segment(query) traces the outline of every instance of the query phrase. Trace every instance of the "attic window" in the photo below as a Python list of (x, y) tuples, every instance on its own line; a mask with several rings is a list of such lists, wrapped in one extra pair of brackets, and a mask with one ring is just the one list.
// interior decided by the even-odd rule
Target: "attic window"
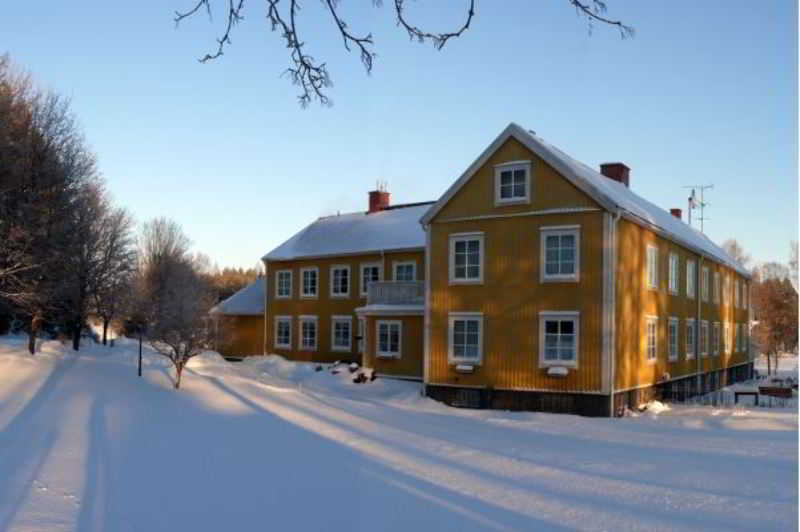
[(531, 165), (531, 161), (515, 161), (495, 166), (495, 205), (519, 203), (530, 203)]

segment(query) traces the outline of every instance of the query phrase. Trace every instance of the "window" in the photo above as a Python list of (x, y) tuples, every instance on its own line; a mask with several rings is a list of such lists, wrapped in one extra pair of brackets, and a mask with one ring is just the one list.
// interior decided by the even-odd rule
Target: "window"
[(275, 316), (275, 333), (274, 346), (277, 348), (291, 348), (292, 320), (290, 316)]
[(696, 263), (692, 260), (687, 260), (686, 265), (686, 272), (687, 277), (686, 281), (686, 289), (687, 297), (694, 298), (696, 293)]
[(721, 278), (720, 272), (714, 272), (713, 298), (713, 302), (719, 304), (720, 302)]
[(358, 320), (357, 343), (357, 349), (359, 353), (364, 353), (364, 348), (366, 341), (365, 335), (366, 333), (366, 319), (361, 316)]
[(713, 325), (712, 334), (711, 349), (712, 355), (719, 355), (720, 337), (720, 323), (716, 321)]
[(544, 311), (539, 314), (539, 336), (540, 366), (566, 366), (577, 367), (578, 363), (579, 335), (579, 313), (570, 311), (564, 312)]
[(543, 265), (541, 269), (540, 281), (577, 281), (579, 277), (579, 264), (580, 230), (579, 226), (563, 226), (559, 227), (544, 227), (540, 228), (541, 242), (541, 251), (540, 264)]
[(658, 248), (649, 244), (647, 247), (647, 272), (648, 288), (656, 290), (658, 289)]
[(741, 344), (742, 346), (741, 328), (741, 324), (737, 323), (734, 326), (734, 339), (733, 343), (734, 347), (734, 352), (738, 352), (742, 351)]
[(530, 201), (530, 173), (531, 165), (530, 161), (516, 161), (514, 162), (506, 163), (495, 166), (495, 204), (526, 203)]
[(395, 281), (416, 281), (416, 262), (410, 261), (412, 262), (394, 262), (393, 265), (394, 272), (393, 277)]
[(735, 282), (734, 303), (734, 307), (739, 307), (740, 305), (740, 299), (741, 287), (740, 283), (737, 279)]
[(731, 279), (729, 275), (725, 275), (724, 280), (724, 304), (729, 305), (731, 301), (732, 297), (731, 290)]
[(649, 362), (655, 362), (657, 359), (657, 340), (658, 318), (654, 316), (648, 316), (646, 319), (646, 357)]
[(401, 352), (402, 322), (398, 320), (378, 320), (376, 323), (376, 338), (377, 348), (376, 355), (379, 357), (385, 357), (400, 358)]
[(748, 323), (742, 323), (742, 343), (743, 341), (742, 350), (744, 352), (749, 352), (749, 332)]
[(367, 264), (361, 264), (361, 272), (360, 295), (363, 297), (368, 295), (369, 283), (382, 280), (382, 265), (379, 263), (369, 263)]
[(695, 354), (695, 319), (686, 319), (686, 359), (693, 359)]
[(731, 335), (730, 322), (724, 322), (724, 330), (723, 345), (724, 353), (730, 353), (732, 345), (731, 344), (731, 338), (730, 333)]
[(344, 351), (349, 352), (352, 348), (352, 333), (351, 329), (352, 323), (352, 316), (332, 316), (331, 326), (331, 349), (334, 351)]
[(747, 283), (743, 282), (742, 301), (742, 308), (747, 309), (748, 309), (748, 287)]
[(701, 290), (701, 294), (702, 300), (708, 302), (709, 300), (709, 268), (704, 266), (702, 269)]
[(331, 297), (349, 297), (350, 291), (350, 267), (346, 265), (334, 265), (331, 268), (330, 280), (331, 278)]
[(670, 253), (669, 258), (669, 266), (668, 271), (669, 275), (668, 282), (668, 286), (669, 292), (673, 294), (677, 294), (679, 290), (679, 259), (678, 255), (674, 253)]
[(484, 238), (482, 233), (472, 233), (470, 234), (455, 234), (450, 236), (450, 258), (449, 271), (450, 283), (483, 283), (483, 258)]
[(318, 296), (318, 267), (301, 268), (301, 297), (306, 298), (314, 298)]
[(317, 350), (317, 316), (299, 316), (299, 327), (300, 337), (299, 342), (301, 350)]
[(483, 317), (481, 313), (450, 313), (449, 318), (449, 359), (451, 363), (466, 364), (480, 364), (482, 360), (483, 348)]
[(708, 352), (708, 344), (709, 340), (708, 335), (708, 321), (702, 320), (700, 324), (699, 335), (699, 350), (701, 356), (707, 356)]
[(290, 298), (292, 291), (292, 270), (280, 270), (276, 272), (276, 298)]
[(679, 319), (673, 317), (668, 319), (668, 360), (673, 361), (678, 360), (678, 349), (679, 327)]

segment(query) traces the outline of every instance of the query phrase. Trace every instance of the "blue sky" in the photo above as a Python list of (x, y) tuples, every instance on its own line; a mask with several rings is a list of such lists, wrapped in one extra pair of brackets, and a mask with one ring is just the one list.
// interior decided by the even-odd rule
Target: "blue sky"
[[(214, 63), (200, 65), (195, 59), (212, 48), (223, 17), (197, 17), (174, 29), (172, 11), (189, 7), (194, 0), (121, 2), (28, 0), (4, 5), (0, 28), (0, 47), (44, 85), (69, 96), (117, 202), (129, 208), (140, 222), (163, 214), (178, 221), (200, 250), (220, 265), (247, 266), (320, 215), (366, 209), (367, 192), (379, 180), (388, 182), (394, 203), (436, 199), (511, 120), (519, 123), (591, 166), (614, 159), (631, 166), (631, 189), (665, 208), (686, 206), (686, 184), (713, 183), (705, 232), (718, 243), (733, 236), (759, 261), (787, 260), (790, 239), (798, 239), (797, 4), (792, 1), (753, 2), (740, 0), (654, 2), (608, 0), (609, 14), (636, 27), (636, 38), (624, 41), (610, 28), (596, 27), (592, 34), (565, 0), (480, 2), (471, 29), (440, 52), (412, 42), (395, 25), (390, 1), (380, 9), (367, 0), (341, 2), (353, 31), (373, 32), (378, 56), (372, 76), (366, 76), (357, 55), (345, 52), (319, 1), (305, 1), (300, 20), (309, 52), (328, 63), (334, 82), (331, 108), (297, 106), (297, 89), (279, 75), (289, 64), (285, 47), (264, 21), (263, 2), (251, 1), (229, 51)], [(460, 25), (467, 1), (410, 1), (407, 15), (433, 31)]]

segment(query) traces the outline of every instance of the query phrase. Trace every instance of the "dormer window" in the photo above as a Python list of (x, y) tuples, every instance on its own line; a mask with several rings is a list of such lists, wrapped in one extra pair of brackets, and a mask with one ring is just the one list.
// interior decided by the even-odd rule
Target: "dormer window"
[(531, 175), (531, 161), (513, 161), (501, 164), (495, 166), (495, 205), (519, 203), (530, 203)]

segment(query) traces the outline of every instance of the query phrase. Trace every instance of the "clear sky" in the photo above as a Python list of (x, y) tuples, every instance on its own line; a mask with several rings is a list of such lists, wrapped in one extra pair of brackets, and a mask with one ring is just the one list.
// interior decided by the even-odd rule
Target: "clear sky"
[[(220, 265), (251, 266), (263, 255), (320, 215), (366, 209), (367, 193), (379, 179), (388, 182), (394, 203), (437, 199), (508, 123), (514, 120), (590, 166), (616, 159), (631, 166), (631, 189), (665, 208), (686, 206), (686, 184), (713, 183), (705, 231), (717, 243), (734, 236), (758, 261), (787, 260), (790, 239), (798, 239), (798, 106), (797, 5), (795, 1), (685, 0), (666, 2), (607, 0), (610, 14), (636, 27), (636, 38), (624, 41), (610, 28), (596, 27), (592, 34), (565, 0), (479, 2), (472, 28), (440, 52), (412, 42), (395, 26), (391, 2), (375, 9), (369, 0), (341, 2), (353, 32), (373, 32), (378, 56), (372, 76), (366, 76), (356, 54), (346, 54), (319, 1), (304, 1), (299, 24), (310, 54), (328, 62), (335, 86), (329, 91), (335, 106), (300, 108), (296, 102), (297, 89), (279, 75), (289, 64), (286, 47), (265, 23), (263, 1), (248, 1), (247, 18), (234, 35), (234, 45), (216, 62), (200, 65), (195, 59), (211, 49), (223, 18), (221, 0), (213, 23), (201, 15), (174, 29), (172, 11), (190, 7), (194, 0), (144, 0), (134, 2), (29, 0), (5, 3), (0, 14), (0, 47), (46, 86), (70, 97), (117, 202), (129, 208), (140, 222), (163, 214), (178, 221), (200, 250)], [(449, 30), (462, 23), (466, 0), (408, 2), (408, 15), (431, 30)]]

